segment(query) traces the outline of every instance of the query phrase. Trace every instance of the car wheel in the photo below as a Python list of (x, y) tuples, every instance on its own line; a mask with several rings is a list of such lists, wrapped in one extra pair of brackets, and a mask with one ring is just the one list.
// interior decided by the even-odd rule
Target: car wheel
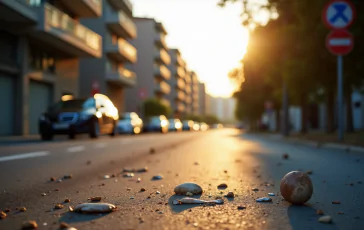
[(69, 133), (68, 135), (69, 139), (75, 139), (76, 137), (75, 133)]
[(118, 131), (117, 128), (117, 126), (114, 122), (113, 126), (112, 131), (110, 134), (111, 137), (112, 135), (112, 137), (116, 135)]
[(53, 139), (53, 134), (47, 133), (41, 133), (41, 139), (44, 141), (48, 141)]
[(94, 121), (90, 126), (90, 132), (89, 134), (91, 138), (98, 138), (100, 134), (100, 129), (98, 121)]

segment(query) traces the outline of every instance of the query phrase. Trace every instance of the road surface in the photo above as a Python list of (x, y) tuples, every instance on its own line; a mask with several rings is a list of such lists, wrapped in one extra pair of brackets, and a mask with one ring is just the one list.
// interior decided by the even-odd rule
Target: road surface
[[(280, 141), (268, 140), (256, 135), (240, 133), (232, 128), (203, 132), (192, 132), (161, 134), (151, 134), (134, 136), (102, 137), (97, 140), (82, 138), (70, 141), (22, 143), (0, 147), (0, 210), (10, 209), (7, 218), (0, 220), (0, 229), (20, 229), (23, 221), (34, 220), (38, 223), (40, 229), (59, 229), (59, 222), (65, 222), (78, 229), (279, 229), (364, 229), (364, 183), (364, 154), (322, 149), (289, 144)], [(279, 193), (279, 184), (282, 177), (292, 170), (312, 170), (311, 178), (314, 185), (314, 194), (306, 206), (292, 206), (279, 196), (274, 196), (272, 203), (257, 203), (254, 199), (265, 196), (270, 192)], [(234, 192), (235, 198), (226, 199), (223, 205), (210, 206), (192, 205), (173, 205), (172, 200), (182, 197), (174, 195), (173, 190), (176, 185), (190, 181), (195, 182), (201, 185), (204, 191), (201, 198), (212, 199), (218, 196), (223, 196), (230, 191)], [(118, 210), (106, 215), (94, 214), (90, 215), (68, 212), (68, 206), (74, 206), (94, 196), (102, 196), (102, 201), (117, 205)], [(132, 178), (124, 178), (121, 173), (124, 167), (140, 168), (147, 166), (148, 172), (138, 173)], [(318, 222), (317, 208), (333, 218), (333, 224), (323, 224)], [(59, 183), (49, 181), (51, 177), (59, 178), (72, 173), (72, 179), (67, 179)], [(66, 199), (71, 199), (62, 210), (52, 210), (56, 204), (61, 203)], [(229, 187), (224, 190), (218, 190), (217, 185), (225, 182)], [(163, 176), (162, 180), (152, 181), (152, 177), (159, 174)], [(286, 160), (282, 159), (282, 153), (288, 153), (290, 158)], [(104, 175), (116, 174), (115, 178), (105, 179)], [(27, 207), (27, 212), (16, 211), (20, 207)], [(339, 200), (341, 204), (331, 204), (335, 200)], [(238, 210), (238, 206), (243, 206), (247, 209)], [(140, 188), (146, 188), (145, 192), (140, 192)], [(151, 147), (155, 149), (155, 153), (150, 152)], [(251, 188), (259, 188), (256, 192)], [(142, 179), (139, 184), (137, 178)]]

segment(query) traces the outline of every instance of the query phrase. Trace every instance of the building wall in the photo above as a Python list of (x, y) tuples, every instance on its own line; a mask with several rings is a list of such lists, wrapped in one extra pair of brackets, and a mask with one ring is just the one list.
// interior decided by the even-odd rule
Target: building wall
[(207, 114), (206, 107), (206, 99), (207, 101), (206, 96), (205, 85), (204, 83), (200, 83), (198, 84), (199, 90), (199, 114), (204, 116), (205, 115)]

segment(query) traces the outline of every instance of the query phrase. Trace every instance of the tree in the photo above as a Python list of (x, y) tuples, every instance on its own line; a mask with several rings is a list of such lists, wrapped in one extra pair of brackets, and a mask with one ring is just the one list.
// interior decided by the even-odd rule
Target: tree
[(219, 119), (215, 116), (213, 115), (205, 115), (203, 118), (203, 122), (207, 123), (209, 125), (220, 123)]
[(152, 98), (145, 100), (143, 103), (145, 117), (157, 116), (162, 115), (169, 116), (171, 112), (172, 111), (170, 106), (166, 104), (155, 98)]

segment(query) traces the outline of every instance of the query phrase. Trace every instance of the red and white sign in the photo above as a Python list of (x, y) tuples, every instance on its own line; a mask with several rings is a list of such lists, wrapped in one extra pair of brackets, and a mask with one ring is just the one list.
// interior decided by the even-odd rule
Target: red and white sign
[(327, 36), (326, 41), (326, 46), (327, 48), (332, 54), (337, 55), (345, 55), (351, 52), (354, 46), (354, 39), (351, 33), (345, 30), (337, 30), (333, 31)]
[(138, 92), (138, 95), (140, 99), (145, 99), (147, 96), (147, 90), (144, 88), (140, 88)]
[(98, 82), (97, 81), (93, 81), (92, 84), (92, 89), (91, 94), (94, 95), (100, 93), (100, 86)]

